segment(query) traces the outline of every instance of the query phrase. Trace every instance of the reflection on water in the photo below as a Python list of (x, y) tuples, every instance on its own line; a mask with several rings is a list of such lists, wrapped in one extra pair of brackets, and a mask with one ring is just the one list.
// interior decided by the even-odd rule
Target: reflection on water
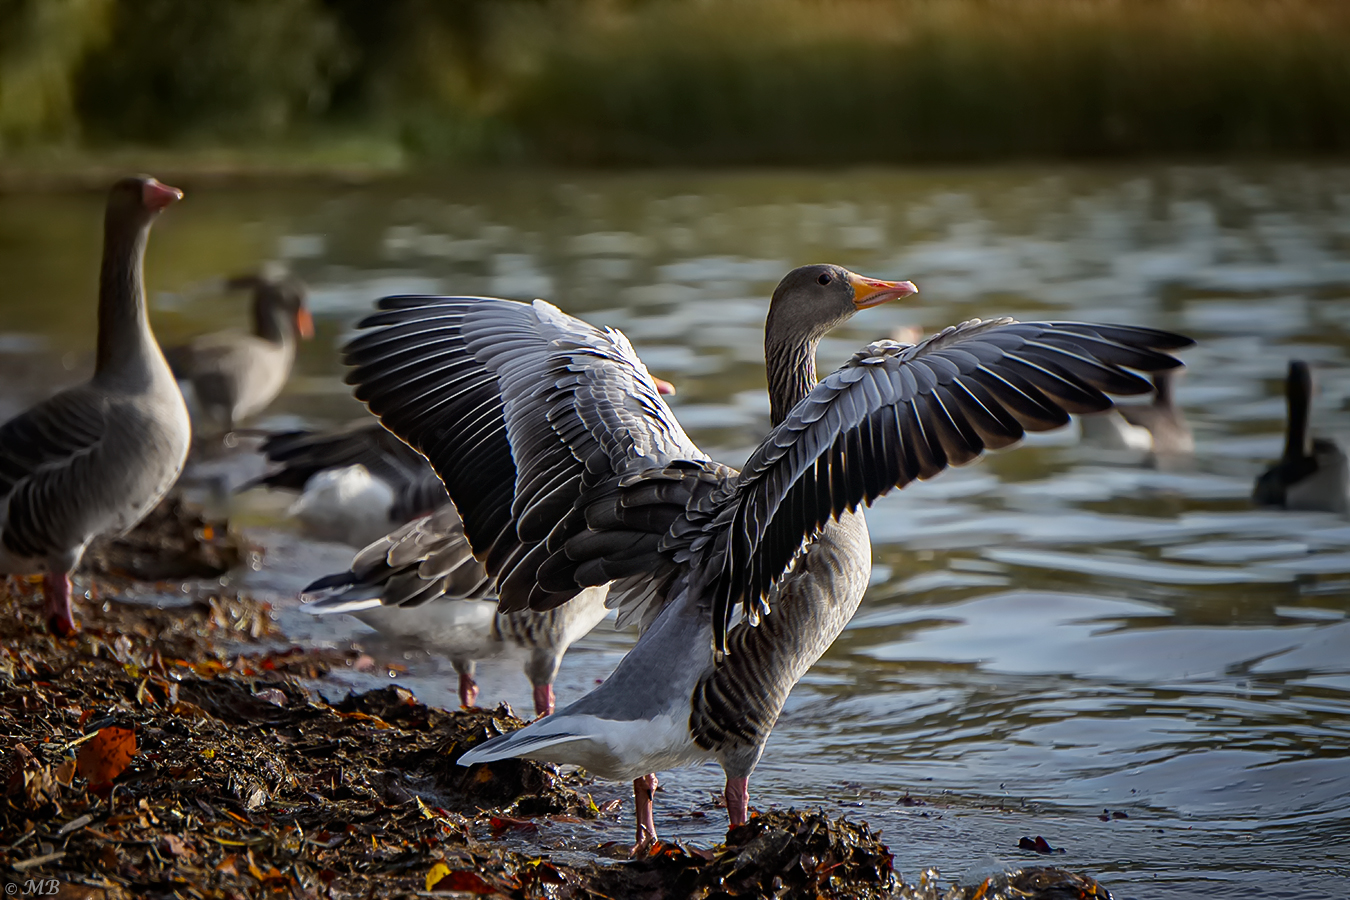
[[(1350, 847), (1350, 524), (1329, 515), (1251, 510), (1251, 478), (1280, 450), (1285, 362), (1295, 356), (1321, 365), (1316, 417), (1324, 434), (1346, 427), (1350, 377), (1350, 170), (1288, 166), (1258, 173), (1203, 167), (1128, 171), (584, 176), (485, 174), (472, 179), (353, 188), (195, 190), (156, 227), (149, 265), (157, 328), (171, 338), (242, 320), (242, 300), (219, 297), (217, 278), (264, 258), (284, 258), (311, 283), (321, 338), (303, 350), (296, 379), (262, 425), (339, 422), (360, 411), (341, 382), (334, 349), (378, 294), (432, 291), (548, 298), (569, 311), (626, 330), (654, 371), (679, 385), (675, 410), (699, 444), (726, 462), (741, 462), (767, 427), (760, 335), (768, 292), (788, 267), (828, 259), (878, 277), (915, 279), (923, 292), (908, 303), (865, 312), (822, 346), (824, 368), (900, 324), (932, 329), (971, 317), (1002, 314), (1128, 322), (1181, 330), (1199, 338), (1178, 396), (1197, 434), (1194, 464), (1162, 471), (1080, 442), (1075, 427), (884, 499), (868, 517), (877, 547), (873, 589), (857, 619), (793, 695), (754, 780), (760, 803), (829, 803), (886, 829), (905, 873), (935, 861), (953, 874), (994, 861), (1019, 861), (1018, 836), (1041, 833), (1069, 854), (1057, 860), (1102, 874), (1120, 897), (1184, 897), (1239, 889), (1264, 896), (1344, 896)], [(9, 277), (0, 310), (0, 369), (15, 407), (88, 365), (99, 197), (0, 197), (0, 263)], [(721, 819), (687, 817), (721, 782), (715, 768), (670, 774), (660, 808), (670, 835), (711, 840)], [(279, 538), (257, 583), (282, 590), (342, 563), (343, 554)], [(604, 626), (564, 663), (559, 696), (575, 697), (615, 663), (630, 639)], [(448, 663), (414, 652), (407, 680), (429, 699), (453, 702)], [(484, 669), (484, 695), (527, 703), (524, 677), (508, 663)], [(286, 608), (286, 625), (315, 639), (334, 639), (332, 622), (313, 623)], [(254, 522), (274, 514), (278, 504), (257, 500), (246, 512)]]

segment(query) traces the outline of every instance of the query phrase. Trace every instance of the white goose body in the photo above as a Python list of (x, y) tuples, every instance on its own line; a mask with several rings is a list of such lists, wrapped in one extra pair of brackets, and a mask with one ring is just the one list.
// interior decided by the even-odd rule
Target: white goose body
[(443, 506), (449, 501), (442, 483), (423, 457), (368, 417), (329, 432), (301, 430), (270, 435), (261, 450), (276, 468), (250, 485), (297, 491), (301, 495), (290, 509), (290, 515), (299, 522), (306, 534), (321, 540), (339, 541), (362, 549), (380, 540), (397, 527)]
[(363, 464), (320, 471), (307, 481), (300, 497), (289, 508), (288, 515), (298, 521), (306, 534), (319, 540), (345, 543), (351, 546), (364, 547), (384, 536), (390, 528), (396, 497), (394, 488), (387, 482), (372, 475)]

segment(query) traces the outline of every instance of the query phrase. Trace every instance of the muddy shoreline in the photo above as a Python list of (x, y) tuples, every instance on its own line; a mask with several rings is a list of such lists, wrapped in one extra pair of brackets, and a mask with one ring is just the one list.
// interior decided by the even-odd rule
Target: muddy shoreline
[[(892, 852), (867, 825), (817, 812), (777, 811), (754, 817), (713, 848), (666, 843), (645, 859), (626, 861), (624, 842), (595, 840), (616, 833), (617, 804), (596, 805), (584, 775), (521, 760), (463, 769), (453, 761), (475, 743), (521, 725), (508, 708), (446, 711), (423, 705), (406, 689), (390, 686), (326, 703), (311, 687), (332, 671), (371, 663), (353, 652), (289, 648), (266, 604), (209, 583), (148, 585), (134, 579), (208, 574), (253, 552), (227, 529), (180, 505), (163, 509), (125, 545), (105, 548), (91, 557), (91, 599), (78, 604), (82, 632), (65, 641), (46, 634), (40, 619), (40, 584), (10, 577), (0, 597), (0, 881), (17, 886), (56, 885), (64, 898), (197, 897), (413, 897), (431, 893), (528, 898), (822, 897), (877, 898), (1110, 897), (1094, 880), (1055, 869), (1031, 869), (956, 888), (930, 872), (917, 884), (904, 884), (896, 873)], [(542, 829), (578, 832), (591, 853), (556, 855), (530, 841)], [(175, 594), (170, 606), (121, 601), (129, 586)]]

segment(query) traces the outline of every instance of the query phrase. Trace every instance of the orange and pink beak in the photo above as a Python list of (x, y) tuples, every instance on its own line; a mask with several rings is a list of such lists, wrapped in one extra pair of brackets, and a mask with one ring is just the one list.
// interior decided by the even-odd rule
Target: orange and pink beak
[(295, 323), (297, 332), (301, 338), (307, 340), (313, 338), (314, 334), (314, 325), (313, 318), (308, 308), (304, 306), (300, 306), (297, 310), (295, 316)]
[(149, 178), (144, 182), (142, 190), (142, 202), (145, 207), (154, 210), (160, 210), (183, 198), (183, 191), (164, 184), (153, 178)]
[(859, 310), (871, 308), (896, 299), (900, 299), (919, 293), (917, 288), (911, 281), (901, 281), (895, 282), (866, 278), (849, 272), (849, 280), (854, 292), (854, 305)]

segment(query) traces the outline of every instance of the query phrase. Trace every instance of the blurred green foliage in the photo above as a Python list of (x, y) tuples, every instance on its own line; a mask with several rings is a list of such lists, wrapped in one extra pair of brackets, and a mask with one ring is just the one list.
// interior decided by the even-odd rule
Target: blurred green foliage
[(114, 0), (0, 0), (0, 150), (23, 144), (60, 142), (70, 139), (77, 131), (73, 100), (78, 70), (91, 50), (105, 39), (107, 18)]
[(1343, 153), (1350, 149), (1350, 4), (1342, 0), (190, 0), (0, 0), (0, 153), (61, 144), (97, 151), (119, 146), (316, 147), (355, 137), (384, 141), (421, 162), (508, 159), (587, 164), (829, 163), (1157, 154)]
[(314, 0), (115, 0), (109, 37), (84, 59), (78, 77), (77, 113), (91, 138), (158, 143), (186, 138), (236, 140), (280, 135), (326, 110), (331, 84), (344, 73), (344, 52), (335, 25)]

